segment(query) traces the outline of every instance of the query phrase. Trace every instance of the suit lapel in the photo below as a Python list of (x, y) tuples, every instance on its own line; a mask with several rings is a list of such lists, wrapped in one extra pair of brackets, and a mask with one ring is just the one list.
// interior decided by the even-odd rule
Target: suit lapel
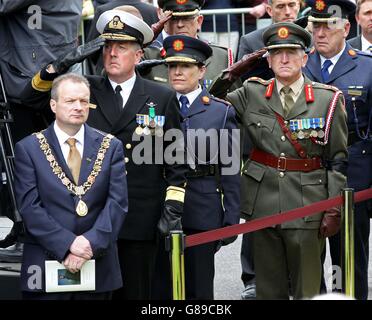
[(121, 113), (119, 117), (117, 116), (112, 129), (112, 133), (115, 134), (122, 130), (130, 123), (131, 123), (147, 101), (149, 96), (145, 93), (144, 84), (144, 80), (138, 75), (137, 75), (135, 83), (128, 100)]
[(98, 105), (102, 112), (104, 116), (109, 122), (112, 126), (116, 122), (119, 116), (118, 114), (119, 106), (117, 106), (117, 102), (115, 98), (115, 94), (111, 85), (107, 77), (104, 77), (100, 83), (98, 90), (99, 94), (95, 96)]
[(91, 171), (95, 161), (100, 142), (100, 135), (87, 125), (85, 125), (84, 144), (84, 149), (82, 159), (80, 172), (79, 179), (79, 185), (83, 184), (86, 180)]
[(348, 54), (350, 53), (348, 53), (351, 48), (351, 46), (347, 44), (345, 49), (341, 56), (334, 67), (330, 75), (329, 80), (327, 83), (331, 83), (335, 81), (338, 78), (356, 67), (356, 61), (353, 60), (356, 55), (353, 57)]
[(73, 181), (73, 178), (69, 168), (65, 160), (58, 140), (54, 130), (54, 122), (45, 130), (44, 134), (51, 149), (53, 154), (55, 157), (59, 165), (62, 169), (63, 171), (70, 180)]

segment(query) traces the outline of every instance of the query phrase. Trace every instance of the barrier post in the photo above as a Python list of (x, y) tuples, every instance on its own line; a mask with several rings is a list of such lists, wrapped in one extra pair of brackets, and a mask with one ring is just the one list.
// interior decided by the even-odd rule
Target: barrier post
[(342, 190), (343, 198), (342, 214), (341, 225), (341, 259), (342, 263), (343, 287), (343, 292), (347, 295), (353, 298), (355, 297), (354, 260), (354, 189), (350, 188), (346, 188)]
[(185, 237), (182, 231), (170, 231), (170, 252), (171, 266), (172, 282), (173, 300), (185, 300), (185, 281), (184, 260), (184, 256), (185, 240), (184, 242)]

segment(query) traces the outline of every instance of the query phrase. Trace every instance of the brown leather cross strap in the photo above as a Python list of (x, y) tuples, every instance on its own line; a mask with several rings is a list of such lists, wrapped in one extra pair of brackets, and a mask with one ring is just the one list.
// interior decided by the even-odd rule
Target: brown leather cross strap
[(274, 168), (280, 171), (295, 171), (308, 172), (319, 169), (323, 167), (321, 157), (316, 157), (308, 159), (297, 159), (282, 157), (277, 157), (271, 154), (261, 150), (254, 148), (250, 155), (250, 159), (257, 162)]
[(277, 113), (275, 113), (277, 120), (283, 132), (295, 149), (297, 153), (300, 157), (304, 159), (307, 157), (307, 153), (306, 152), (298, 141), (292, 139), (290, 130), (288, 128), (285, 124), (285, 122), (282, 116)]

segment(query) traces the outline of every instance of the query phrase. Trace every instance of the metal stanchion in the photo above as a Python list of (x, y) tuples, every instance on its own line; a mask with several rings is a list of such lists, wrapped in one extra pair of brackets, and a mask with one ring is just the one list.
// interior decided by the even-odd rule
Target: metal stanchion
[(343, 290), (345, 294), (353, 298), (355, 297), (355, 282), (354, 275), (355, 271), (354, 266), (354, 189), (350, 188), (345, 188), (342, 193), (343, 195), (344, 204), (342, 208), (341, 233), (341, 256), (342, 262), (343, 286)]
[(170, 251), (172, 280), (173, 294), (173, 300), (185, 300), (185, 283), (184, 260), (184, 235), (182, 231), (171, 231), (170, 236)]

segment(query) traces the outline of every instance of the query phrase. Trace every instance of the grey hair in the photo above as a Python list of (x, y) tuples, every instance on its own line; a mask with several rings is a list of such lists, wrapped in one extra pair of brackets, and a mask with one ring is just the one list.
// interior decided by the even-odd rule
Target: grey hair
[(87, 86), (87, 88), (90, 88), (90, 85), (87, 79), (83, 76), (79, 74), (73, 73), (66, 73), (55, 78), (52, 84), (51, 95), (51, 99), (52, 99), (56, 101), (58, 100), (58, 88), (60, 87), (61, 83), (68, 80), (74, 83), (81, 83)]

